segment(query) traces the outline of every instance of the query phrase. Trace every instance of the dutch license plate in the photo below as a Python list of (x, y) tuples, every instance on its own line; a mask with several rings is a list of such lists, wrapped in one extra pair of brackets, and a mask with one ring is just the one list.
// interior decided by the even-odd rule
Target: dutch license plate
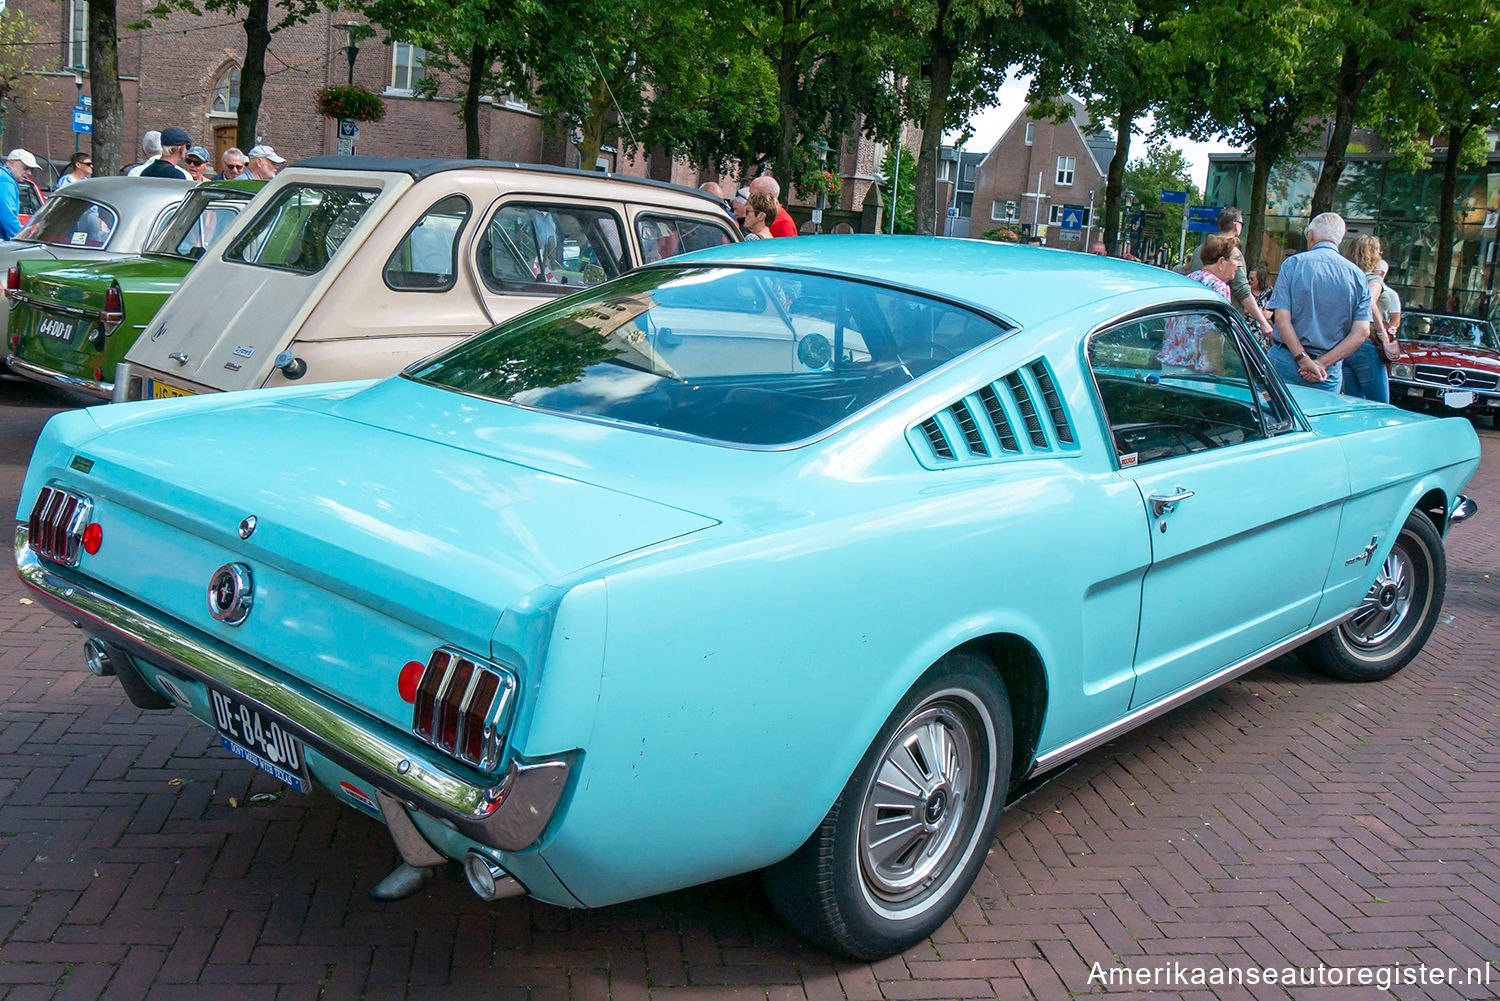
[(1460, 409), (1469, 406), (1475, 401), (1475, 394), (1471, 391), (1448, 391), (1444, 393), (1444, 402), (1449, 408)]
[(294, 735), (233, 694), (208, 687), (215, 726), (226, 749), (297, 790), (306, 793), (311, 790), (302, 744)]
[(185, 397), (196, 395), (191, 391), (157, 381), (151, 379), (149, 399), (161, 399)]
[(76, 331), (76, 325), (74, 321), (51, 316), (42, 316), (38, 323), (37, 332), (42, 336), (65, 343), (71, 343)]

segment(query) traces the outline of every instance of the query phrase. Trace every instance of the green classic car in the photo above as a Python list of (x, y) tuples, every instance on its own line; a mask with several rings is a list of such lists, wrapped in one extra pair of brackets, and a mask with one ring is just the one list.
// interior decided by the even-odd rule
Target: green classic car
[(264, 184), (260, 181), (224, 181), (194, 187), (170, 221), (139, 256), (87, 264), (49, 260), (23, 260), (12, 267), (6, 277), (6, 293), (11, 301), (9, 328), (12, 350), (6, 359), (11, 369), (22, 376), (82, 396), (110, 400), (116, 365), (206, 250)]

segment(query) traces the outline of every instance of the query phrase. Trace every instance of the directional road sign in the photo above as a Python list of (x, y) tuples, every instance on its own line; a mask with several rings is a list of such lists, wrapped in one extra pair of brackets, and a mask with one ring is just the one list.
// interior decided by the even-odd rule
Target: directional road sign
[(1161, 192), (1160, 201), (1164, 203), (1169, 203), (1186, 204), (1187, 200), (1187, 191), (1169, 191), (1165, 190)]
[(1187, 227), (1188, 231), (1197, 232), (1214, 233), (1218, 232), (1217, 218), (1221, 209), (1216, 206), (1194, 206), (1188, 208)]
[(1060, 228), (1065, 233), (1070, 231), (1077, 232), (1082, 231), (1085, 212), (1084, 206), (1067, 204), (1062, 207)]
[(92, 113), (88, 108), (76, 107), (72, 111), (72, 131), (84, 134), (92, 134)]

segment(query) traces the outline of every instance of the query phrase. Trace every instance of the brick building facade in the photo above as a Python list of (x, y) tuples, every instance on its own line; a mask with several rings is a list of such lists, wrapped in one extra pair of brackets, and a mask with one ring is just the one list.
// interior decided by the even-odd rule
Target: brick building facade
[[(246, 42), (242, 22), (228, 15), (174, 13), (137, 31), (122, 27), (142, 20), (144, 0), (118, 0), (119, 63), (124, 104), (124, 162), (140, 159), (136, 147), (144, 130), (178, 126), (216, 155), (236, 142), (234, 99)], [(346, 11), (321, 11), (307, 22), (274, 32), (267, 55), (265, 84), (257, 125), (258, 138), (291, 161), (337, 151), (336, 124), (315, 112), (313, 95), (321, 86), (348, 81), (346, 22), (362, 19)], [(441, 80), (436, 99), (413, 96), (412, 83), (422, 75), (421, 56), (377, 28), (376, 36), (360, 41), (353, 74), (356, 82), (385, 97), (386, 118), (362, 125), (357, 151), (369, 155), (460, 157), (465, 153), (459, 85)], [(81, 93), (90, 93), (86, 64), (86, 0), (10, 0), (40, 31), (30, 66), (39, 83), (37, 100), (4, 116), (4, 147), (22, 146), (55, 162), (66, 160), (74, 146), (71, 111), (79, 92), (73, 67), (80, 67)], [(548, 129), (542, 116), (521, 101), (501, 95), (484, 98), (479, 124), (483, 158), (584, 167), (562, 129)], [(845, 180), (839, 208), (858, 213), (877, 172), (884, 149), (855, 133), (845, 136), (828, 162)], [(606, 149), (598, 165), (615, 172), (695, 186), (707, 177), (685, 162), (639, 149)], [(783, 178), (783, 201), (796, 201)]]

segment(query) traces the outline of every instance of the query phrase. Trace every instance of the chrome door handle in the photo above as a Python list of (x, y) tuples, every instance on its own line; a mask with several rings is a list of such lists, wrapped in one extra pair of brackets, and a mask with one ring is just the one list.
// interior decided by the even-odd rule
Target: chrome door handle
[(1177, 486), (1172, 494), (1154, 493), (1150, 494), (1147, 499), (1150, 506), (1153, 517), (1160, 517), (1165, 514), (1172, 513), (1178, 503), (1194, 496), (1194, 492)]
[(190, 357), (187, 353), (176, 351), (169, 354), (169, 359), (176, 361), (181, 365), (185, 365), (189, 362)]

